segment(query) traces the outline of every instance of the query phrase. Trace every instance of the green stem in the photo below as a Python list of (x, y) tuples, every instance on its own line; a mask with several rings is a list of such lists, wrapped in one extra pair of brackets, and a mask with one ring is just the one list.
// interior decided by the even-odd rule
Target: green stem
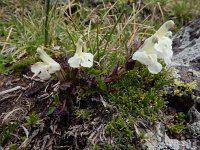
[(99, 46), (99, 36), (98, 38), (99, 34), (99, 20), (97, 20), (97, 34), (96, 38), (97, 48), (97, 55), (98, 59), (97, 57), (98, 63), (100, 61), (100, 57)]
[[(113, 27), (107, 40), (103, 51), (103, 55), (104, 55), (109, 42), (114, 31), (116, 27), (124, 13), (125, 10), (123, 10), (116, 22)], [(105, 39), (104, 37), (101, 41), (103, 42), (104, 38)], [(106, 33), (106, 35), (107, 35), (107, 34)]]
[(76, 49), (76, 45), (71, 34), (70, 33), (68, 29), (66, 29), (66, 31), (68, 35), (71, 40), (74, 47), (74, 49)]
[(50, 0), (46, 0), (46, 13), (45, 26), (45, 47), (48, 45), (49, 41), (48, 42), (49, 38), (48, 40), (49, 36), (49, 18), (50, 4)]
[(23, 27), (23, 31), (25, 31), (24, 16), (24, 11), (25, 7), (24, 4), (24, 0), (21, 0), (22, 12), (22, 21)]

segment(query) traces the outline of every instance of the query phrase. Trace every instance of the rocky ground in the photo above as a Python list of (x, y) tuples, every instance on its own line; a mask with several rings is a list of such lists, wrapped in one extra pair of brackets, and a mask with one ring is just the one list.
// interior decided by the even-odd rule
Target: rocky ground
[[(0, 102), (1, 126), (5, 126), (10, 122), (26, 122), (26, 116), (32, 112), (39, 113), (39, 119), (36, 124), (27, 128), (27, 124), (21, 124), (20, 126), (9, 139), (9, 141), (1, 145), (5, 148), (7, 144), (9, 147), (13, 143), (20, 145), (18, 148), (22, 148), (31, 147), (34, 149), (42, 150), (43, 149), (84, 149), (90, 148), (97, 143), (105, 141), (110, 142), (105, 136), (105, 124), (110, 121), (112, 116), (115, 112), (114, 108), (105, 106), (106, 103), (91, 102), (89, 103), (85, 101), (78, 102), (74, 104), (73, 112), (77, 109), (87, 109), (95, 111), (89, 118), (85, 118), (85, 120), (81, 117), (74, 116), (67, 111), (62, 109), (63, 105), (64, 104), (60, 104), (60, 107), (53, 114), (46, 116), (46, 113), (49, 113), (49, 108), (53, 101), (51, 97), (53, 91), (56, 85), (54, 81), (45, 83), (39, 80), (32, 81), (27, 75), (22, 78), (18, 78), (11, 76), (2, 76), (1, 74), (0, 78), (1, 82), (0, 89)], [(18, 137), (25, 136), (25, 140), (21, 141)], [(1, 138), (4, 138), (3, 130), (1, 132)]]
[[(74, 94), (71, 98), (66, 95), (69, 89), (73, 94), (70, 81), (62, 85), (57, 80), (50, 80), (46, 82), (36, 79), (32, 79), (32, 74), (30, 71), (30, 64), (25, 69), (22, 74), (18, 75), (11, 71), (9, 75), (0, 75), (0, 144), (0, 149), (29, 149), (42, 150), (67, 149), (71, 150), (92, 149), (97, 145), (104, 147), (108, 145), (115, 147), (115, 143), (110, 135), (106, 131), (106, 126), (113, 118), (119, 114), (115, 106), (108, 104), (101, 95), (90, 96), (84, 99), (78, 99)], [(147, 121), (141, 120), (140, 125), (132, 127), (136, 130), (132, 139), (132, 145), (136, 145), (142, 149), (155, 150), (162, 150), (166, 149), (179, 150), (196, 150), (200, 149), (200, 63), (200, 18), (190, 22), (185, 26), (181, 28), (173, 38), (173, 48), (174, 54), (172, 63), (170, 67), (173, 71), (173, 78), (176, 78), (176, 83), (169, 87), (163, 87), (166, 91), (165, 99), (168, 103), (166, 107), (159, 111), (162, 117), (155, 124), (151, 124)], [(88, 84), (92, 84), (93, 77), (85, 75), (85, 78), (91, 78), (91, 80), (82, 80)], [(55, 96), (57, 93), (58, 89), (60, 90), (59, 97), (62, 100), (58, 104)], [(91, 1), (93, 5), (97, 5), (100, 1)], [(139, 135), (145, 131), (143, 140)], [(124, 138), (124, 134), (119, 134), (119, 138)], [(113, 89), (109, 93), (116, 92)], [(147, 88), (151, 88), (150, 84)], [(148, 9), (147, 14), (150, 14)], [(8, 50), (13, 50), (12, 47)], [(148, 81), (148, 78), (143, 80)], [(89, 90), (86, 87), (85, 91)], [(115, 75), (114, 71), (111, 73)]]
[[(176, 113), (180, 112), (184, 112), (187, 116), (186, 130), (182, 133), (173, 135), (166, 131), (166, 126), (162, 123), (158, 123), (155, 127), (154, 132), (150, 131), (145, 134), (149, 139), (146, 143), (147, 149), (152, 150), (168, 149), (179, 150), (196, 150), (200, 149), (200, 89), (200, 30), (199, 26), (200, 22), (200, 18), (195, 20), (194, 20), (189, 23), (185, 26), (180, 29), (173, 38), (173, 49), (174, 53), (173, 60), (171, 65), (171, 69), (173, 69), (174, 77), (179, 80), (184, 82), (186, 84), (194, 82), (196, 83), (194, 94), (185, 93), (181, 96), (176, 96), (170, 93), (168, 99), (169, 103), (168, 106), (169, 113), (166, 117), (173, 120)], [(171, 87), (172, 89), (175, 87)]]

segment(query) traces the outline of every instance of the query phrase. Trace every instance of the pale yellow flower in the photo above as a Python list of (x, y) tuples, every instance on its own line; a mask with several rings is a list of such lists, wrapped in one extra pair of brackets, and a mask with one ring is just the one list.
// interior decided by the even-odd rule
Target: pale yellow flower
[(86, 53), (82, 51), (84, 43), (83, 42), (81, 38), (80, 38), (76, 44), (76, 51), (75, 55), (68, 60), (68, 62), (70, 66), (70, 67), (75, 68), (79, 68), (80, 66), (85, 67), (89, 67), (89, 68), (93, 66), (93, 58), (94, 58), (93, 54), (89, 53)]
[(38, 62), (34, 64), (31, 66), (31, 70), (34, 74), (33, 77), (37, 76), (41, 79), (44, 80), (48, 80), (51, 76), (51, 74), (55, 73), (55, 72), (60, 70), (61, 68), (60, 64), (53, 60), (43, 49), (44, 48), (39, 47), (38, 49), (37, 47), (37, 52), (39, 55), (39, 56), (43, 62)]

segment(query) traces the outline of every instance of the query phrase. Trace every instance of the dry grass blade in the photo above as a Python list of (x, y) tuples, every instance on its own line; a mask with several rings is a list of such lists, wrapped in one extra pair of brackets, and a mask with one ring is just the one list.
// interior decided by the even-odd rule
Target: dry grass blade
[(16, 115), (18, 111), (22, 112), (20, 114), (21, 116), (19, 117), (24, 116), (21, 114), (25, 114), (23, 109), (21, 108), (17, 108), (9, 112), (4, 116), (2, 120), (1, 125), (2, 127), (4, 124), (8, 124), (9, 121), (14, 120), (18, 120), (17, 116)]
[(5, 42), (1, 51), (1, 54), (3, 54), (6, 47), (8, 41), (11, 35), (13, 28), (11, 26), (11, 29), (10, 29), (7, 37)]
[(24, 89), (24, 88), (20, 86), (16, 86), (16, 87), (3, 91), (0, 92), (0, 96), (4, 95), (5, 94), (13, 92), (17, 90)]
[(19, 148), (19, 149), (23, 147), (25, 144), (26, 146), (27, 141), (28, 143), (29, 133), (28, 131), (23, 125), (19, 126), (23, 129), (26, 135), (26, 138)]
[(39, 129), (37, 129), (32, 133), (31, 137), (30, 135), (29, 137), (26, 141), (26, 143), (22, 143), (18, 149), (21, 149), (28, 146), (34, 137), (39, 133)]

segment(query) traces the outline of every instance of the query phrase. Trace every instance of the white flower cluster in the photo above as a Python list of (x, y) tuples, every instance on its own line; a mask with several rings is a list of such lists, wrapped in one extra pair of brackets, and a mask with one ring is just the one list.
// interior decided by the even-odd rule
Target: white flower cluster
[[(162, 70), (162, 66), (158, 61), (159, 58), (164, 60), (165, 64), (167, 65), (171, 63), (171, 59), (173, 54), (172, 47), (172, 40), (169, 38), (172, 36), (172, 32), (168, 30), (174, 26), (174, 22), (172, 20), (168, 20), (170, 21), (165, 22), (156, 33), (147, 39), (145, 41), (142, 47), (137, 51), (133, 54), (132, 58), (133, 60), (137, 60), (143, 64), (147, 65), (148, 66), (148, 70), (153, 74), (157, 74), (158, 73)], [(60, 71), (61, 67), (60, 64), (53, 60), (43, 49), (44, 48), (39, 47), (36, 52), (40, 55), (38, 56), (44, 61), (42, 62), (38, 62), (31, 66), (31, 70), (34, 74), (33, 77), (37, 76), (41, 79), (44, 80), (48, 80), (51, 76), (51, 74), (56, 73), (54, 72)], [(88, 67), (92, 67), (93, 65), (93, 61), (94, 55), (90, 53), (83, 52), (83, 48), (85, 51), (84, 43), (82, 39), (80, 38), (76, 44), (76, 51), (75, 55), (68, 60), (69, 65), (73, 68)]]
[[(51, 76), (51, 74), (56, 73), (54, 72), (60, 71), (61, 67), (59, 63), (58, 63), (49, 56), (43, 49), (43, 48), (40, 47), (36, 50), (39, 55), (39, 57), (44, 61), (42, 62), (38, 62), (31, 66), (31, 70), (34, 74), (33, 77), (37, 76), (41, 79), (44, 80), (48, 80)], [(93, 63), (93, 58), (94, 58), (93, 54), (89, 53), (82, 52), (83, 46), (84, 48), (84, 43), (81, 38), (80, 38), (76, 44), (76, 51), (75, 55), (68, 60), (70, 67), (74, 68), (87, 67), (92, 67)]]
[(148, 69), (150, 73), (155, 74), (159, 73), (162, 69), (162, 66), (158, 61), (159, 58), (164, 60), (164, 61), (168, 66), (171, 62), (171, 59), (173, 54), (172, 47), (172, 39), (171, 41), (172, 32), (168, 30), (170, 29), (174, 26), (174, 22), (171, 20), (170, 20), (166, 22), (156, 31), (156, 33), (147, 39), (145, 41), (142, 47), (137, 51), (133, 54), (132, 59), (135, 60), (136, 60), (145, 65), (147, 65)]
[(80, 38), (76, 44), (76, 51), (75, 55), (68, 60), (68, 62), (70, 66), (70, 67), (75, 68), (79, 68), (81, 66), (86, 67), (90, 67), (88, 68), (92, 67), (93, 63), (93, 58), (94, 58), (93, 54), (89, 53), (86, 53), (82, 51), (83, 47), (84, 47), (84, 43), (81, 38)]
[(37, 76), (41, 79), (44, 80), (48, 80), (51, 76), (50, 74), (56, 73), (55, 72), (60, 70), (61, 68), (60, 64), (53, 60), (43, 49), (44, 48), (38, 47), (40, 48), (36, 48), (38, 49), (36, 50), (39, 55), (39, 57), (44, 61), (42, 62), (38, 62), (31, 66), (31, 70), (34, 74), (33, 77)]

